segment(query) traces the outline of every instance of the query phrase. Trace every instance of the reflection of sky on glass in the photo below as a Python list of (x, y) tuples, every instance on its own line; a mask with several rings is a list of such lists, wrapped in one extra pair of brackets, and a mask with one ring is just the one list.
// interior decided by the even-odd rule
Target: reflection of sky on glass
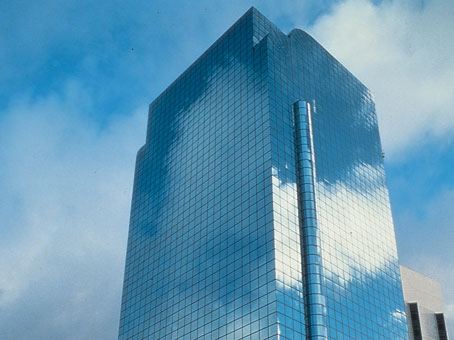
[(210, 339), (225, 336), (241, 338), (251, 334), (264, 338), (276, 333), (273, 243), (270, 177), (265, 119), (264, 71), (263, 54), (259, 47), (252, 49), (252, 17), (250, 13), (244, 17), (185, 73), (151, 104), (146, 145), (141, 150), (138, 155), (123, 297), (120, 337), (141, 336), (178, 339), (187, 336)]
[(315, 282), (315, 276), (304, 275), (308, 267), (302, 262), (307, 248), (301, 247), (301, 217), (299, 213), (292, 104), (301, 99), (314, 101), (313, 126), (317, 178), (315, 185), (318, 231), (312, 239), (323, 260), (306, 257), (313, 270), (321, 274), (320, 302), (327, 317), (329, 337), (401, 338), (407, 332), (400, 313), (402, 302), (393, 229), (384, 177), (374, 106), (365, 88), (303, 32), (295, 30), (287, 37), (256, 11), (250, 11), (159, 97), (151, 104), (146, 145), (138, 153), (123, 296), (120, 338), (131, 336), (148, 336), (152, 338), (180, 338), (185, 336), (215, 338), (225, 335), (238, 339), (253, 334), (262, 338), (278, 334), (291, 339), (305, 338), (309, 326), (322, 320), (304, 310), (307, 288)]
[[(381, 149), (374, 105), (366, 88), (328, 54), (310, 37), (301, 31), (295, 30), (290, 33), (290, 43), (282, 36), (276, 35), (272, 36), (275, 46), (284, 46), (282, 53), (276, 52), (271, 56), (273, 71), (271, 84), (285, 84), (281, 86), (273, 86), (271, 102), (277, 101), (272, 116), (278, 127), (272, 126), (274, 208), (286, 212), (295, 210), (294, 202), (285, 197), (295, 195), (296, 180), (294, 166), (294, 153), (285, 151), (292, 148), (293, 126), (290, 117), (290, 108), (297, 100), (304, 99), (315, 103), (313, 121), (316, 169), (316, 205), (322, 257), (323, 294), (326, 300), (327, 318), (329, 337), (334, 339), (340, 337), (381, 339), (385, 338), (406, 339), (406, 328), (395, 240), (387, 190), (385, 184)], [(299, 276), (289, 266), (280, 265), (283, 290), (281, 295), (299, 298)], [(294, 219), (288, 219), (281, 234), (292, 235), (291, 241), (286, 243), (299, 242), (298, 233), (294, 232)], [(282, 317), (282, 329), (288, 328), (286, 318)], [(285, 55), (291, 55), (290, 65)], [(282, 247), (282, 253), (288, 252), (287, 248)], [(304, 280), (310, 283), (310, 276)]]

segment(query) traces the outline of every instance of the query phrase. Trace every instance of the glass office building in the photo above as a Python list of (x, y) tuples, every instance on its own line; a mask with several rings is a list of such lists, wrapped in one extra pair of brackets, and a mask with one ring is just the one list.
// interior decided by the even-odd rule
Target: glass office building
[(150, 105), (146, 142), (137, 155), (119, 334), (122, 339), (407, 339), (407, 329), (395, 240), (374, 103), (367, 88), (305, 32), (296, 29), (285, 35), (253, 7), (243, 16)]

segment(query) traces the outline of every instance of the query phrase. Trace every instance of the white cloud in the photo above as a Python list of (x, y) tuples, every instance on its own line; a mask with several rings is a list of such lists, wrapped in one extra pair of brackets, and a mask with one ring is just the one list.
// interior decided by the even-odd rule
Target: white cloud
[(320, 18), (309, 31), (319, 42), (370, 88), (375, 97), (385, 150), (394, 156), (423, 142), (428, 137), (440, 137), (453, 132), (454, 126), (454, 58), (454, 41), (451, 36), (454, 31), (454, 1), (428, 0), (422, 8), (410, 1), (383, 1), (378, 6), (367, 0), (347, 0), (335, 7), (332, 12)]
[[(52, 48), (65, 52), (61, 47), (76, 46), (82, 57), (82, 68), (68, 69), (87, 81), (83, 88), (76, 82), (67, 82), (62, 95), (52, 93), (42, 98), (25, 97), (8, 106), (0, 115), (0, 243), (0, 339), (36, 338), (55, 339), (112, 338), (116, 336), (135, 153), (144, 140), (146, 107), (126, 117), (109, 117), (101, 128), (89, 114), (103, 103), (102, 98), (122, 97), (121, 102), (136, 102), (145, 92), (156, 94), (176, 76), (246, 9), (246, 4), (238, 1), (213, 5), (209, 2), (178, 6), (153, 5), (124, 8), (108, 3), (87, 14), (85, 9), (51, 1), (46, 4), (23, 8), (6, 5), (12, 11), (2, 11), (8, 34), (0, 38), (5, 47), (0, 54), (0, 69), (6, 89), (15, 78), (19, 84), (28, 83), (30, 74), (56, 67)], [(449, 108), (453, 106), (453, 56), (452, 23), (453, 1), (431, 1), (422, 9), (387, 0), (377, 7), (366, 1), (348, 0), (335, 7), (330, 14), (317, 21), (309, 31), (362, 80), (368, 85), (376, 96), (386, 150), (396, 153), (416, 143), (426, 134), (440, 136), (452, 130), (454, 119)], [(257, 3), (273, 21), (300, 22), (307, 19), (306, 9), (312, 6), (290, 1)], [(122, 39), (112, 34), (127, 27), (135, 34)], [(46, 17), (46, 25), (42, 26), (43, 8), (53, 14)], [(103, 67), (107, 59), (113, 62), (107, 73)], [(97, 29), (100, 17), (103, 21), (102, 30)], [(135, 53), (129, 53), (130, 47), (135, 47)], [(15, 87), (23, 91), (30, 88)]]
[(0, 313), (1, 339), (18, 339), (31, 338), (48, 339), (115, 338), (118, 321), (126, 240), (128, 227), (128, 210), (131, 194), (135, 152), (144, 140), (146, 108), (141, 108), (133, 115), (113, 118), (106, 127), (100, 128), (86, 114), (90, 109), (90, 102), (81, 87), (74, 83), (66, 86), (63, 96), (52, 95), (36, 100), (22, 99), (3, 112), (0, 127), (0, 161), (2, 165), (0, 181), (2, 200), (9, 200), (0, 209), (2, 236), (0, 243)]

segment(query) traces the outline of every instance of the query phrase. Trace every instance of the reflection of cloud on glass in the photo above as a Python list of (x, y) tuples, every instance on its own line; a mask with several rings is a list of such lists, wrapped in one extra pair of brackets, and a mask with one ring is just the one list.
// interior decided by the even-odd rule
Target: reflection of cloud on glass
[[(360, 275), (362, 269), (373, 272), (385, 267), (386, 263), (395, 259), (395, 243), (393, 226), (391, 216), (388, 211), (389, 206), (386, 196), (386, 188), (378, 186), (367, 190), (353, 190), (352, 187), (340, 182), (334, 185), (327, 185), (323, 182), (318, 182), (316, 193), (318, 197), (317, 213), (321, 235), (322, 248), (325, 254), (329, 252), (329, 261), (324, 261), (325, 268), (328, 270), (327, 275), (336, 274), (344, 280), (350, 280), (353, 276)], [(363, 167), (357, 167), (353, 173), (357, 174), (366, 172)], [(374, 172), (369, 172), (369, 176), (375, 181), (380, 179)]]
[[(152, 338), (180, 337), (183, 333), (195, 338), (211, 335), (215, 337), (224, 336), (235, 330), (235, 339), (245, 324), (251, 327), (244, 332), (249, 333), (259, 329), (268, 331), (268, 305), (275, 300), (275, 282), (273, 252), (273, 231), (269, 165), (266, 161), (267, 130), (263, 128), (266, 110), (249, 102), (263, 102), (263, 55), (260, 44), (251, 46), (254, 13), (251, 11), (240, 20), (151, 104), (147, 138), (147, 143), (138, 157), (126, 266), (120, 338), (145, 331)], [(136, 325), (129, 320), (139, 313), (147, 322)], [(206, 330), (207, 319), (211, 329)]]
[[(274, 237), (276, 278), (276, 295), (279, 312), (277, 316), (280, 335), (288, 329), (283, 325), (293, 324), (295, 329), (299, 329), (302, 335), (305, 331), (305, 323), (303, 319), (305, 314), (304, 307), (304, 293), (302, 269), (303, 269), (301, 249), (300, 230), (298, 219), (297, 194), (297, 185), (287, 179), (281, 181), (277, 167), (272, 167), (273, 201)], [(289, 303), (296, 312), (292, 313), (284, 313), (283, 311), (288, 308)], [(294, 320), (288, 320), (291, 316), (299, 322), (298, 326)], [(294, 301), (292, 304), (288, 301)], [(286, 170), (290, 167), (286, 166)]]
[(317, 206), (317, 214), (321, 235), (321, 240), (323, 256), (323, 265), (328, 303), (328, 308), (332, 308), (335, 304), (362, 305), (366, 302), (378, 306), (374, 313), (379, 324), (383, 327), (394, 327), (401, 330), (406, 324), (405, 315), (402, 308), (395, 308), (403, 303), (398, 299), (395, 304), (383, 303), (380, 297), (395, 292), (397, 299), (401, 290), (399, 276), (396, 271), (397, 265), (396, 245), (387, 189), (384, 183), (383, 167), (360, 163), (344, 174), (343, 180), (332, 184), (321, 181), (316, 184)]
[[(350, 173), (350, 179), (356, 178), (359, 184), (362, 177), (366, 183), (373, 183), (367, 191), (352, 187), (349, 180), (331, 185), (321, 182), (317, 182), (317, 214), (321, 235), (321, 243), (326, 292), (337, 292), (328, 296), (328, 303), (345, 299), (345, 292), (354, 297), (349, 299), (349, 304), (360, 303), (370, 299), (370, 290), (374, 290), (378, 287), (390, 287), (394, 285), (393, 289), (400, 289), (393, 267), (396, 263), (394, 232), (389, 207), (386, 188), (382, 184), (382, 170), (363, 164), (354, 168)], [(277, 168), (272, 168), (273, 189), (275, 204), (275, 230), (285, 228), (293, 233), (293, 238), (280, 232), (275, 233), (277, 289), (278, 297), (288, 295), (303, 302), (303, 291), (299, 242), (299, 231), (297, 221), (297, 208), (294, 203), (296, 199), (296, 184), (288, 181), (280, 181)], [(407, 324), (404, 311), (398, 308), (384, 306), (376, 313), (380, 324), (385, 327)]]
[(297, 199), (297, 192), (296, 183), (282, 182), (277, 175), (277, 169), (272, 167), (272, 177), (274, 201), (274, 210), (275, 238), (276, 260), (276, 273), (279, 284), (294, 288), (301, 290), (301, 265), (300, 234), (298, 220), (298, 209), (295, 203)]

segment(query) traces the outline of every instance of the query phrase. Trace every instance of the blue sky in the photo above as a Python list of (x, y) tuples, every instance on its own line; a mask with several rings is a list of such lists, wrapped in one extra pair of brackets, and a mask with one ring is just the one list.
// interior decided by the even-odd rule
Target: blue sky
[(297, 26), (309, 32), (371, 89), (377, 104), (401, 262), (440, 281), (444, 291), (449, 327), (454, 335), (454, 122), (454, 40), (454, 2), (449, 0), (401, 1), (334, 0), (310, 1), (134, 1), (69, 1), (46, 0), (30, 2), (5, 0), (0, 3), (0, 195), (0, 312), (0, 338), (5, 339), (113, 339), (117, 331), (135, 153), (144, 141), (147, 105), (221, 34), (253, 4), (286, 32)]

